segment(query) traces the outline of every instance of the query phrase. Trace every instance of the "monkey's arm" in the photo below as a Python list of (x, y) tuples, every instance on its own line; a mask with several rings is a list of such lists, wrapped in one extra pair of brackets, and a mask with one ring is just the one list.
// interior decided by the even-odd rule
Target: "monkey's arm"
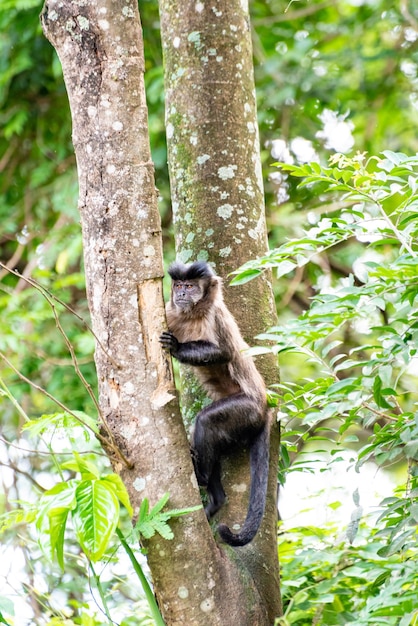
[(163, 332), (160, 338), (160, 342), (164, 348), (172, 354), (179, 362), (195, 366), (222, 363), (227, 363), (230, 359), (229, 354), (218, 346), (211, 342), (202, 340), (180, 343), (174, 335), (170, 332)]

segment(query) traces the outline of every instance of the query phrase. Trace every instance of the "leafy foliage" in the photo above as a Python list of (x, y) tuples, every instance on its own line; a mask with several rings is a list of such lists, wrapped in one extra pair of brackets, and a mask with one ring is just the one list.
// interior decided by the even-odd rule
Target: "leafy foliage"
[(282, 590), (285, 607), (285, 616), (276, 622), (277, 626), (324, 624), (328, 626), (351, 624), (358, 626), (378, 625), (409, 626), (415, 624), (418, 617), (418, 609), (416, 600), (418, 589), (418, 578), (415, 565), (414, 552), (382, 558), (379, 553), (381, 544), (371, 526), (363, 523), (355, 545), (349, 545), (334, 526), (293, 528), (282, 533), (279, 540), (279, 549), (282, 568)]
[[(270, 347), (256, 349), (257, 353), (270, 350), (281, 355), (285, 364), (289, 354), (295, 355), (310, 375), (305, 380), (299, 372), (282, 365), (285, 381), (279, 387), (283, 397), (279, 415), (284, 427), (281, 479), (284, 483), (288, 471), (302, 471), (305, 462), (298, 455), (305, 445), (320, 442), (337, 462), (343, 447), (357, 449), (357, 469), (370, 459), (382, 466), (402, 462), (406, 467), (407, 481), (393, 497), (385, 499), (365, 554), (355, 551), (361, 565), (349, 558), (351, 548), (340, 547), (340, 557), (333, 553), (327, 575), (322, 563), (318, 577), (305, 561), (302, 578), (307, 584), (289, 601), (289, 615), (280, 623), (375, 624), (384, 616), (389, 624), (411, 624), (416, 617), (416, 574), (410, 563), (417, 555), (416, 547), (418, 514), (418, 450), (417, 373), (416, 369), (418, 316), (417, 250), (418, 206), (418, 158), (385, 151), (381, 156), (368, 158), (363, 153), (351, 158), (338, 154), (331, 157), (329, 167), (323, 167), (316, 162), (302, 165), (279, 164), (281, 168), (302, 179), (301, 185), (310, 187), (325, 211), (311, 216), (311, 224), (300, 237), (284, 243), (261, 259), (247, 263), (232, 282), (244, 282), (268, 268), (273, 268), (279, 276), (294, 276), (313, 265), (321, 269), (310, 299), (310, 307), (299, 316), (271, 329), (259, 338), (270, 342)], [(340, 263), (333, 266), (334, 258), (353, 240), (359, 246), (350, 271), (342, 271)], [(363, 577), (368, 580), (368, 571), (373, 578), (361, 603), (349, 599), (342, 589), (357, 587)], [(361, 509), (357, 503), (347, 535), (352, 543), (358, 531)], [(303, 549), (301, 559), (293, 554), (291, 568), (309, 558), (313, 568), (319, 568), (318, 556)], [(327, 533), (315, 528), (315, 540), (328, 541)], [(338, 208), (329, 209), (329, 194), (333, 195)], [(296, 533), (302, 543), (307, 539), (306, 530)], [(403, 596), (405, 603), (399, 602), (400, 588), (409, 590)], [(326, 547), (320, 546), (321, 556), (327, 554)], [(284, 589), (289, 584), (284, 575)], [(374, 557), (369, 554), (372, 544)]]

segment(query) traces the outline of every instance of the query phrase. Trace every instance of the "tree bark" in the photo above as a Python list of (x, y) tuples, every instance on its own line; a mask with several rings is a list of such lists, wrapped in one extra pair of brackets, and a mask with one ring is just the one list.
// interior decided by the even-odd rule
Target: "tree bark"
[[(161, 235), (147, 129), (147, 114), (143, 77), (144, 65), (142, 36), (137, 4), (134, 0), (46, 0), (41, 18), (45, 34), (54, 46), (60, 58), (70, 102), (80, 189), (79, 194), (88, 300), (97, 344), (95, 356), (98, 378), (103, 437), (107, 439), (105, 448), (127, 487), (133, 507), (137, 509), (143, 497), (148, 497), (152, 506), (166, 492), (170, 493), (170, 507), (184, 507), (201, 503), (189, 452), (189, 447), (174, 391), (170, 362), (160, 348), (158, 338), (165, 325), (161, 285), (162, 269)], [(168, 625), (211, 626), (242, 626), (267, 623), (264, 609), (257, 600), (257, 591), (253, 581), (240, 570), (233, 555), (230, 559), (218, 548), (202, 510), (172, 522), (175, 540), (166, 541), (157, 536), (147, 543), (148, 559), (160, 608)]]
[[(209, 260), (223, 277), (249, 259), (264, 254), (268, 248), (267, 240), (252, 55), (248, 7), (242, 0), (217, 0), (207, 3), (190, 0), (160, 0), (161, 29), (165, 67), (166, 113), (167, 140), (177, 256), (185, 262), (198, 259)], [(274, 423), (271, 438), (271, 465), (268, 500), (264, 522), (254, 541), (239, 552), (241, 561), (257, 583), (262, 603), (266, 608), (270, 625), (281, 612), (281, 606), (277, 551), (277, 470), (279, 439), (278, 427)], [(247, 341), (252, 344), (256, 335), (277, 322), (269, 274), (240, 288), (225, 288), (225, 298)], [(225, 485), (229, 500), (219, 517), (230, 525), (244, 520), (246, 513), (250, 480), (247, 456), (241, 456), (226, 465)], [(197, 385), (183, 372), (183, 403), (187, 422), (196, 410)], [(268, 356), (257, 363), (267, 383), (277, 382), (277, 359)]]

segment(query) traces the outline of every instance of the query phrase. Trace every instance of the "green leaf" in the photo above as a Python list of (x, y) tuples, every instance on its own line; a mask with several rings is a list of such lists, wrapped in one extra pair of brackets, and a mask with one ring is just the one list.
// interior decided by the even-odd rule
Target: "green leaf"
[(56, 485), (42, 496), (40, 502), (39, 510), (36, 521), (36, 526), (40, 544), (43, 550), (47, 545), (50, 550), (50, 555), (52, 559), (56, 554), (57, 561), (61, 568), (64, 569), (63, 555), (64, 539), (66, 524), (68, 517), (68, 513), (75, 508), (76, 504), (75, 492), (77, 487), (78, 481), (72, 480), (65, 483), (60, 483)]
[(376, 375), (374, 380), (373, 387), (373, 397), (377, 405), (382, 408), (392, 408), (390, 404), (384, 399), (382, 392), (382, 381), (380, 377)]
[(60, 509), (56, 508), (48, 512), (49, 524), (49, 530), (51, 549), (51, 553), (52, 559), (55, 553), (56, 555), (58, 564), (63, 571), (64, 569), (64, 538), (66, 525), (69, 512), (69, 509), (64, 508)]
[(82, 480), (75, 491), (77, 505), (71, 514), (78, 540), (83, 550), (91, 561), (99, 561), (105, 553), (119, 520), (119, 502), (114, 489), (106, 480)]
[(95, 464), (87, 459), (83, 458), (81, 455), (74, 451), (74, 459), (65, 462), (61, 464), (61, 468), (81, 473), (82, 479), (90, 480), (94, 478), (99, 478), (99, 473), (97, 468)]
[(241, 285), (246, 283), (262, 274), (262, 270), (253, 269), (249, 269), (241, 272), (230, 281), (230, 285)]
[(167, 492), (154, 506), (149, 513), (149, 501), (145, 497), (141, 504), (135, 529), (141, 535), (148, 539), (152, 537), (156, 532), (161, 535), (164, 539), (173, 539), (174, 535), (170, 527), (167, 523), (171, 518), (185, 515), (201, 509), (202, 505), (180, 509), (173, 509), (162, 513), (162, 508), (168, 503), (169, 495)]
[(112, 474), (102, 476), (101, 479), (103, 482), (107, 482), (114, 490), (117, 497), (127, 510), (132, 518), (133, 512), (128, 493), (124, 484), (120, 476), (117, 474), (112, 473)]

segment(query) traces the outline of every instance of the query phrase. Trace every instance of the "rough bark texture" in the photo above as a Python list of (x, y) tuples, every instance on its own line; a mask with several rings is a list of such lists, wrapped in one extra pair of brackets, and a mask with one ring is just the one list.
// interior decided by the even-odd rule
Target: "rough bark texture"
[[(177, 255), (184, 262), (199, 259), (209, 260), (223, 277), (249, 259), (265, 253), (267, 242), (252, 55), (248, 8), (244, 0), (218, 0), (208, 3), (192, 0), (160, 0), (161, 28), (165, 66), (167, 140)], [(267, 623), (272, 624), (281, 611), (276, 538), (277, 529), (276, 476), (279, 437), (278, 428), (274, 424), (271, 442), (271, 468), (268, 500), (264, 523), (255, 540), (249, 545), (237, 551), (241, 562), (255, 580), (268, 615)], [(240, 288), (225, 288), (225, 296), (229, 307), (234, 314), (247, 341), (253, 344), (254, 336), (275, 323), (275, 310), (269, 277), (265, 276)], [(228, 506), (221, 511), (220, 518), (230, 525), (244, 520), (248, 500), (249, 478), (247, 457), (241, 456), (226, 465), (225, 485), (229, 498)], [(184, 402), (188, 421), (195, 408), (196, 387), (189, 377), (185, 376)], [(266, 358), (257, 363), (267, 383), (277, 382), (277, 364), (274, 358)]]
[[(80, 188), (79, 203), (83, 235), (88, 298), (94, 331), (99, 341), (95, 355), (99, 384), (99, 398), (104, 422), (103, 435), (108, 438), (107, 448), (115, 469), (125, 481), (134, 509), (146, 495), (153, 504), (168, 490), (171, 507), (184, 507), (201, 503), (191, 462), (188, 444), (173, 388), (170, 363), (159, 347), (158, 338), (164, 327), (164, 311), (161, 288), (162, 262), (160, 227), (147, 129), (147, 115), (143, 78), (143, 46), (137, 3), (132, 0), (47, 0), (41, 18), (45, 33), (58, 52), (63, 68), (73, 120), (73, 138), (77, 160)], [(201, 510), (172, 524), (176, 539), (167, 541), (157, 537), (148, 543), (148, 558), (160, 607), (168, 625), (241, 626), (266, 623), (265, 611), (257, 601), (257, 592), (251, 579), (217, 547)], [(117, 445), (123, 454), (114, 454)]]

